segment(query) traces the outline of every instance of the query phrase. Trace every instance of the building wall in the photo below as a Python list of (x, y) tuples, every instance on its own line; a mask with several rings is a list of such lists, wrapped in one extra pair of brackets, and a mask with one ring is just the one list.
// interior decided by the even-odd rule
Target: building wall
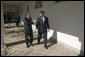
[(24, 17), (26, 16), (27, 10), (27, 6), (30, 6), (28, 4), (30, 3), (27, 2), (25, 3), (23, 3), (19, 8), (19, 12), (21, 21), (23, 21)]
[(4, 41), (4, 24), (3, 11), (3, 3), (1, 1), (1, 56), (5, 56), (7, 53), (6, 49), (6, 45)]
[(19, 6), (12, 5), (4, 4), (3, 6), (4, 12), (18, 12), (19, 10)]
[[(80, 39), (82, 46), (81, 44), (81, 48), (84, 52), (84, 2), (82, 1), (61, 1), (57, 3), (56, 3), (53, 1), (42, 1), (43, 5), (43, 7), (38, 9), (35, 9), (35, 5), (36, 1), (30, 1), (28, 4), (28, 2), (23, 6), (23, 10), (24, 9), (26, 13), (26, 10), (25, 10), (27, 5), (29, 5), (31, 14), (32, 14), (32, 17), (35, 21), (39, 15), (39, 13), (42, 9), (43, 10), (46, 12), (46, 17), (47, 15), (49, 19), (49, 23), (51, 27), (51, 29), (54, 29), (55, 31), (59, 31), (64, 33), (78, 37), (79, 37), (79, 41)], [(24, 12), (23, 16), (25, 14)]]

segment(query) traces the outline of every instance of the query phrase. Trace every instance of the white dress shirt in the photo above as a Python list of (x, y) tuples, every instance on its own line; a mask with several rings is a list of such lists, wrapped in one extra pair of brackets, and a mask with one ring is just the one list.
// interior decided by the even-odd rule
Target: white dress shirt
[(43, 17), (42, 18), (44, 23), (45, 18)]

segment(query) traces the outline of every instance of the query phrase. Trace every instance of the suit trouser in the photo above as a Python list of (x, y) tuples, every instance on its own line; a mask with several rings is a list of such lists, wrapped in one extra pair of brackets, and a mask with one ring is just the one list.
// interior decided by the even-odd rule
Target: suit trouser
[(17, 26), (19, 26), (19, 22), (17, 20), (16, 25)]
[(44, 41), (44, 43), (45, 45), (43, 46), (47, 46), (47, 31), (45, 31), (42, 33), (38, 32), (38, 43), (40, 43), (40, 40), (43, 34)]
[[(29, 45), (29, 43), (32, 44), (33, 41), (33, 34), (32, 33), (25, 33), (25, 42), (26, 42), (26, 45)], [(28, 38), (28, 35), (29, 35), (29, 38)], [(29, 39), (30, 38), (30, 39)]]

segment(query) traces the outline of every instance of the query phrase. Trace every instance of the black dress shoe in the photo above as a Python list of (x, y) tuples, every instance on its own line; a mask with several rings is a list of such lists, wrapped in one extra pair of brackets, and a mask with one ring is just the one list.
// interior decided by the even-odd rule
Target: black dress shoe
[(30, 46), (35, 46), (32, 44), (30, 44)]
[(40, 42), (36, 43), (39, 44), (40, 44)]
[(31, 46), (27, 45), (27, 49), (28, 48)]
[(47, 46), (43, 46), (47, 49), (49, 48)]

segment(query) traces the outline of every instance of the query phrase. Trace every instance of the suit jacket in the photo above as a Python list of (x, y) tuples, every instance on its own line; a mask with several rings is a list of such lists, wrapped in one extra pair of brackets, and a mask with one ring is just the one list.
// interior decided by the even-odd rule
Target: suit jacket
[(27, 33), (32, 33), (32, 26), (31, 25), (33, 24), (32, 19), (31, 17), (27, 18), (28, 17), (25, 17), (24, 22), (24, 32)]
[(38, 18), (36, 22), (36, 28), (37, 28), (39, 32), (44, 33), (42, 32), (47, 31), (47, 27), (49, 29), (50, 28), (49, 24), (48, 17), (44, 16), (45, 19), (43, 23), (42, 17), (43, 16), (39, 17)]

